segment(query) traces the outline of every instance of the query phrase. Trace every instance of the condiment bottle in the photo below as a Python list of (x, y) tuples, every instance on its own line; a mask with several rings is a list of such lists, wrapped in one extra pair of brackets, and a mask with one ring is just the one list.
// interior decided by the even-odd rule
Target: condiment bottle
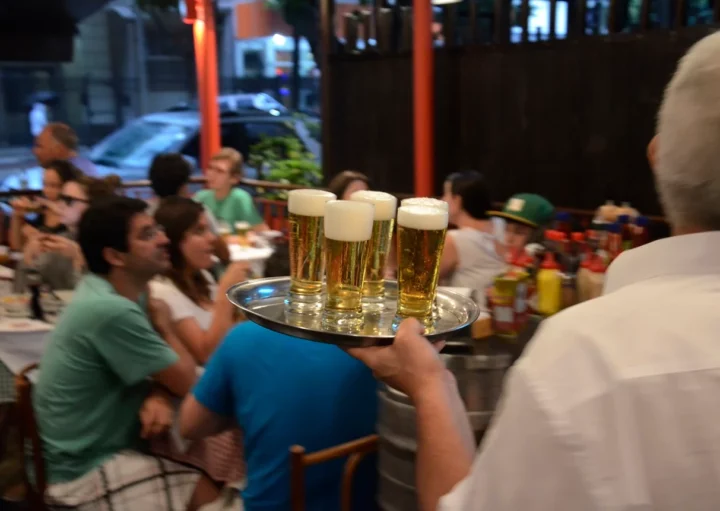
[(564, 233), (568, 238), (572, 231), (572, 218), (569, 212), (559, 212), (556, 214), (555, 225), (555, 230)]
[(588, 299), (596, 298), (602, 295), (607, 267), (601, 257), (595, 257), (589, 268), (590, 272), (590, 276), (588, 292)]
[(633, 246), (633, 227), (630, 222), (630, 218), (628, 214), (618, 215), (618, 221), (620, 225), (620, 232), (622, 240), (622, 250), (630, 250)]
[(588, 252), (581, 262), (576, 278), (577, 291), (578, 297), (578, 302), (583, 302), (589, 300), (590, 290), (590, 276), (591, 272), (590, 268), (593, 261), (596, 256), (591, 252)]
[(562, 276), (560, 272), (560, 267), (555, 258), (553, 252), (547, 252), (538, 272), (537, 277), (537, 310), (541, 315), (549, 316), (560, 311), (562, 307)]
[(611, 261), (615, 259), (622, 251), (622, 238), (620, 224), (616, 223), (608, 225), (608, 229), (607, 250)]
[(649, 241), (649, 229), (648, 231), (649, 219), (644, 216), (639, 216), (636, 220), (634, 225), (632, 245), (634, 247), (638, 247), (648, 243)]

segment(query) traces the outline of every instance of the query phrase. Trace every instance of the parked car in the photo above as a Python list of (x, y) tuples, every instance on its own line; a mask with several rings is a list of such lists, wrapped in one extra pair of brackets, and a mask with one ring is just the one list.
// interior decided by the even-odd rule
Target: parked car
[[(198, 111), (189, 107), (171, 111), (149, 114), (130, 122), (95, 145), (86, 155), (96, 165), (99, 175), (118, 174), (124, 182), (147, 179), (148, 168), (156, 154), (168, 152), (179, 152), (186, 156), (195, 168), (195, 175), (202, 172), (198, 167), (200, 140), (200, 117)], [(320, 160), (320, 145), (310, 135), (303, 122), (274, 108), (267, 110), (252, 107), (232, 110), (227, 107), (229, 103), (224, 96), (218, 99), (224, 106), (221, 118), (221, 145), (238, 149), (248, 161), (250, 147), (260, 141), (262, 137), (291, 136), (297, 137), (303, 144), (305, 148)], [(42, 189), (43, 170), (40, 166), (10, 174), (0, 185), (0, 190), (25, 189)], [(245, 176), (251, 178), (257, 177), (257, 170), (245, 165)], [(264, 98), (262, 104), (272, 106)]]

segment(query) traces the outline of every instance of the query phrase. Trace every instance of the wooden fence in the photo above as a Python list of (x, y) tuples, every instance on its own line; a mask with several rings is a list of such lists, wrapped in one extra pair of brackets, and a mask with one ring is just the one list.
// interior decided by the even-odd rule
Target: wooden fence
[[(608, 199), (630, 202), (644, 213), (661, 215), (651, 172), (645, 158), (646, 146), (653, 135), (656, 113), (665, 87), (679, 59), (692, 44), (718, 27), (720, 0), (710, 3), (664, 0), (633, 2), (548, 1), (549, 17), (556, 19), (560, 10), (568, 12), (566, 33), (558, 34), (552, 21), (548, 32), (533, 31), (528, 24), (530, 9), (540, 3), (523, 0), (515, 8), (506, 0), (495, 0), (485, 12), (478, 1), (444, 7), (437, 19), (442, 25), (436, 50), (435, 97), (435, 183), (438, 193), (445, 175), (458, 170), (474, 168), (486, 174), (498, 201), (520, 191), (542, 193), (557, 205), (589, 211)], [(323, 16), (323, 40), (329, 50), (323, 59), (323, 166), (327, 176), (349, 168), (367, 173), (378, 189), (409, 193), (413, 188), (411, 55), (408, 48), (412, 10), (408, 7), (387, 7), (381, 1), (346, 23), (360, 22), (358, 34), (368, 34), (366, 45), (334, 41), (334, 29)], [(323, 11), (333, 11), (333, 0), (322, 0)]]

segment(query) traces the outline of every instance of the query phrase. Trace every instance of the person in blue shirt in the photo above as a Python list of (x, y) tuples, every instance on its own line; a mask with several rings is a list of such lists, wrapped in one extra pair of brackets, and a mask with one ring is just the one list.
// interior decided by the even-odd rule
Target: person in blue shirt
[[(290, 467), (289, 448), (296, 444), (312, 452), (363, 437), (374, 433), (377, 415), (377, 383), (368, 369), (335, 346), (306, 341), (269, 330), (248, 321), (237, 325), (227, 336), (210, 359), (202, 377), (183, 403), (180, 416), (180, 434), (189, 439), (197, 439), (215, 434), (236, 423), (243, 431), (244, 452), (247, 465), (247, 485), (241, 492), (245, 511), (287, 511), (290, 507)], [(306, 472), (306, 502), (308, 511), (332, 511), (339, 508), (341, 479), (344, 459), (312, 466)], [(355, 509), (367, 510), (374, 509), (375, 486), (377, 477), (373, 458), (368, 458), (361, 466), (354, 483)], [(267, 276), (288, 274), (288, 250), (279, 249), (266, 264)]]

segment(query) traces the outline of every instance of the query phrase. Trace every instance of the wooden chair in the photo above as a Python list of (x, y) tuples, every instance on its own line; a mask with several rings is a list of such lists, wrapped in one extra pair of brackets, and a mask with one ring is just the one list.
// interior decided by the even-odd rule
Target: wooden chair
[(352, 486), (355, 473), (360, 463), (366, 455), (377, 450), (378, 444), (378, 435), (372, 435), (312, 453), (307, 454), (302, 446), (295, 445), (290, 448), (291, 468), (291, 511), (305, 511), (306, 507), (305, 496), (305, 471), (306, 467), (348, 456), (344, 466), (341, 488), (341, 500), (340, 511), (351, 511), (352, 501)]
[(42, 451), (42, 445), (34, 414), (32, 403), (32, 384), (27, 375), (38, 368), (38, 363), (33, 363), (22, 370), (15, 378), (15, 384), (17, 395), (17, 403), (19, 419), (20, 444), (21, 452), (24, 452), (29, 440), (32, 450), (32, 459), (35, 485), (32, 484), (26, 468), (23, 473), (27, 490), (27, 499), (31, 510), (47, 511), (44, 500), (47, 484), (46, 480), (45, 463)]
[(265, 224), (269, 226), (270, 229), (283, 232), (287, 232), (288, 228), (287, 211), (287, 202), (282, 200), (276, 200), (261, 198), (257, 198), (256, 203), (262, 212)]

